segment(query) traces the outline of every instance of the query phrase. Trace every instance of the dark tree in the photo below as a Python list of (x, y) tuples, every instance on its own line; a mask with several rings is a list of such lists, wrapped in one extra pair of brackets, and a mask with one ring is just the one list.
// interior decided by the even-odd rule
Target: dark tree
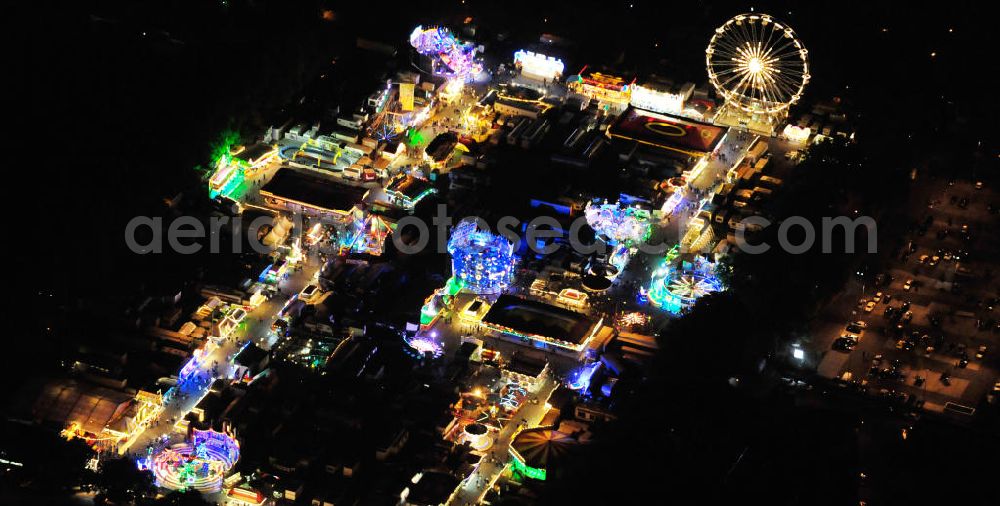
[(65, 494), (84, 481), (88, 474), (85, 468), (86, 463), (94, 454), (84, 441), (77, 439), (67, 441), (51, 429), (35, 426), (27, 426), (8, 421), (0, 432), (0, 457), (13, 462), (20, 462), (22, 466), (7, 466), (7, 472), (1, 474), (4, 487), (11, 486), (20, 493), (35, 493), (51, 497)]
[(212, 504), (203, 497), (201, 493), (193, 490), (176, 491), (155, 500), (143, 503), (149, 506), (209, 506)]
[(102, 462), (96, 481), (96, 486), (108, 500), (116, 503), (127, 502), (135, 502), (143, 498), (154, 494), (155, 489), (151, 472), (139, 470), (133, 460), (128, 458), (109, 460)]

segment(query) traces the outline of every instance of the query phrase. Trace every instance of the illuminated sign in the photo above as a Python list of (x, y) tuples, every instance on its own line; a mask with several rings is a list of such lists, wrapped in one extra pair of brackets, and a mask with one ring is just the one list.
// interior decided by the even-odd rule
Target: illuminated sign
[(522, 75), (542, 79), (554, 79), (563, 74), (564, 68), (564, 63), (560, 59), (541, 54), (523, 50), (519, 50), (514, 53), (514, 63), (521, 69)]
[(233, 165), (225, 165), (227, 166), (220, 167), (210, 179), (210, 186), (212, 190), (218, 191), (222, 189), (234, 174), (236, 169)]
[(537, 480), (542, 481), (546, 480), (546, 469), (539, 469), (528, 466), (524, 463), (522, 459), (517, 458), (519, 455), (514, 454), (512, 449), (512, 454), (515, 458), (512, 460), (513, 464), (513, 469), (526, 477)]
[(415, 85), (412, 83), (400, 83), (399, 88), (399, 98), (402, 110), (405, 111), (412, 111), (414, 107), (414, 91)]
[(589, 97), (606, 105), (614, 105), (615, 110), (623, 110), (629, 103), (633, 86), (620, 77), (595, 72), (582, 76), (583, 69), (581, 74), (570, 80), (568, 84), (571, 91)]
[(676, 190), (664, 203), (661, 210), (664, 214), (668, 214), (672, 213), (683, 200), (684, 194), (683, 190)]
[(789, 140), (796, 143), (805, 144), (810, 136), (812, 131), (808, 128), (804, 128), (789, 124), (784, 129), (782, 133)]
[(683, 109), (684, 102), (681, 94), (660, 91), (639, 85), (632, 87), (631, 104), (635, 107), (656, 112), (667, 113), (680, 113)]

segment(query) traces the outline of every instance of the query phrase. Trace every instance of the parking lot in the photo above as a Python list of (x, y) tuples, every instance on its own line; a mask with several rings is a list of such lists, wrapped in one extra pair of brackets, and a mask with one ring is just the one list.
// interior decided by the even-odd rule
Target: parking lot
[(987, 399), (997, 380), (997, 352), (1000, 348), (1000, 328), (997, 323), (1000, 301), (995, 279), (998, 248), (996, 190), (985, 186), (978, 188), (972, 182), (939, 180), (923, 183), (930, 192), (912, 196), (908, 211), (910, 219), (904, 240), (892, 251), (879, 256), (887, 260), (884, 268), (852, 281), (830, 306), (813, 331), (811, 344), (819, 374), (864, 392), (905, 403), (908, 407), (964, 415)]

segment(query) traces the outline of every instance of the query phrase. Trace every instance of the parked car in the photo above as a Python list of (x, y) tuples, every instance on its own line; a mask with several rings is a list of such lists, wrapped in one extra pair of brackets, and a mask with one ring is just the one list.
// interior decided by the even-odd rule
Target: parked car
[(839, 351), (845, 352), (849, 352), (853, 350), (856, 345), (856, 341), (847, 337), (842, 336), (834, 341), (832, 345), (832, 349)]
[(861, 335), (864, 331), (863, 327), (859, 326), (854, 323), (849, 323), (845, 328), (846, 332), (856, 335)]
[(314, 284), (309, 284), (300, 291), (299, 295), (299, 299), (305, 301), (309, 301), (318, 291), (318, 286)]

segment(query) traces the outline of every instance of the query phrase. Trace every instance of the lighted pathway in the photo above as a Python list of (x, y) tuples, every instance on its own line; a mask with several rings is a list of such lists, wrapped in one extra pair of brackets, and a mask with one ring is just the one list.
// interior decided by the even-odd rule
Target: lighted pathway
[[(269, 349), (274, 343), (268, 340), (271, 326), (289, 296), (279, 294), (256, 308), (246, 316), (245, 325), (237, 329), (231, 337), (221, 341), (220, 345), (204, 359), (197, 373), (211, 378), (203, 385), (187, 384), (180, 395), (175, 395), (165, 403), (164, 409), (155, 422), (139, 435), (129, 450), (134, 455), (143, 454), (147, 446), (158, 439), (172, 435), (174, 423), (191, 411), (204, 396), (215, 379), (222, 377), (230, 377), (235, 366), (230, 360), (242, 349), (238, 344), (249, 338), (265, 349)], [(314, 256), (310, 256), (301, 271), (291, 274), (288, 279), (282, 281), (279, 286), (285, 294), (298, 293), (309, 281), (320, 266), (319, 260)], [(218, 368), (213, 372), (213, 364), (218, 361)]]
[[(463, 480), (449, 498), (447, 505), (456, 506), (478, 504), (483, 498), (488, 490), (494, 485), (508, 465), (510, 460), (509, 447), (512, 440), (521, 429), (520, 422), (525, 421), (524, 428), (536, 427), (545, 415), (546, 410), (545, 406), (549, 398), (558, 385), (558, 381), (546, 372), (536, 393), (528, 397), (511, 418), (510, 422), (501, 429), (493, 445), (481, 459), (473, 472)], [(537, 404), (530, 403), (530, 399), (538, 399)]]
[[(754, 135), (732, 128), (720, 148), (718, 154), (725, 155), (725, 159), (718, 157), (709, 161), (705, 169), (691, 184), (695, 189), (703, 191), (709, 190), (725, 177), (730, 167), (741, 157), (745, 154)], [(761, 141), (766, 142), (766, 137)]]

